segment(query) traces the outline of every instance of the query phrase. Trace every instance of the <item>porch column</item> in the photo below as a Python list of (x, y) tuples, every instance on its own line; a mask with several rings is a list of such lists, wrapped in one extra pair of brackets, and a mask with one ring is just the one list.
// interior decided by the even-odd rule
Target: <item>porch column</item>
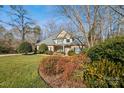
[(63, 39), (62, 43), (63, 49), (64, 54), (65, 52), (65, 48), (64, 43), (64, 39)]
[(53, 52), (55, 52), (55, 46), (53, 44)]
[(63, 51), (65, 54), (65, 47), (63, 43)]

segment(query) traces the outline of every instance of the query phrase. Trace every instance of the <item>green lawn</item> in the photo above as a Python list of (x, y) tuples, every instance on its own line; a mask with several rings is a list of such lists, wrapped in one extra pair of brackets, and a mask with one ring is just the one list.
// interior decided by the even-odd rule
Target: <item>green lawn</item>
[(0, 57), (0, 87), (1, 87), (5, 88), (3, 87), (16, 88), (25, 88), (29, 87), (30, 88), (35, 87), (33, 88), (40, 87), (49, 87), (45, 83), (39, 76), (37, 72), (40, 61), (43, 57), (44, 56), (36, 55), (22, 55), (20, 56), (12, 56), (4, 57)]

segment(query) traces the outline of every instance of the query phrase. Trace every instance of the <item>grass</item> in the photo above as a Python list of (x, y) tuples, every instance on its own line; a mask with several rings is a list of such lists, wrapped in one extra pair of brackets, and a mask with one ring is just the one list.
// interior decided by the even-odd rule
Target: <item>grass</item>
[(41, 79), (37, 72), (38, 71), (38, 67), (40, 62), (40, 60), (44, 57), (40, 55), (22, 55), (20, 56), (12, 56), (4, 57), (0, 57), (0, 87), (3, 88), (8, 88), (6, 87), (13, 88), (35, 88), (39, 87), (37, 88), (50, 87), (42, 80)]

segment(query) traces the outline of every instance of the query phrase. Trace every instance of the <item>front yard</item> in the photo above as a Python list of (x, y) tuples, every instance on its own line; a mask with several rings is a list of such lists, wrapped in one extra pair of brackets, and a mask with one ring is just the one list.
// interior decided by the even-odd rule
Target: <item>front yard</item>
[(4, 87), (15, 88), (26, 88), (39, 87), (39, 88), (50, 87), (42, 80), (41, 79), (37, 72), (40, 61), (43, 57), (44, 56), (38, 55), (20, 55), (16, 56), (12, 56), (4, 57), (0, 57), (0, 87), (6, 88)]

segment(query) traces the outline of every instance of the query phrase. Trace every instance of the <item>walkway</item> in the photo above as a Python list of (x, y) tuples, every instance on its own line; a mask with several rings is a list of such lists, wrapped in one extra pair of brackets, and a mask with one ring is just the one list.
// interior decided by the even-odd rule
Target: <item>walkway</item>
[(0, 54), (0, 57), (9, 56), (22, 55), (20, 54)]

